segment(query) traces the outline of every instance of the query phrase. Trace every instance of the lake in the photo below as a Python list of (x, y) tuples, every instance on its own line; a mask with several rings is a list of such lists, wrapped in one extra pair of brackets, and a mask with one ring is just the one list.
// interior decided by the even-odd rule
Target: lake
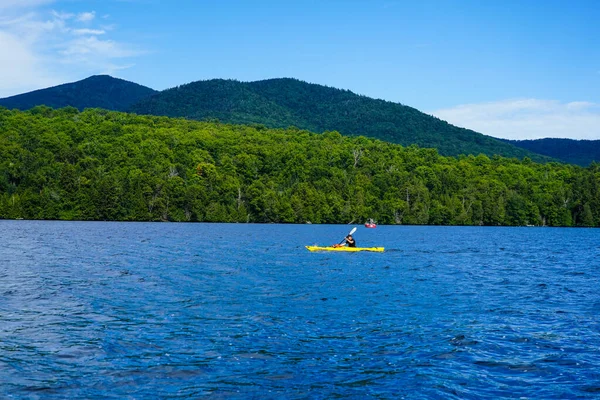
[(593, 398), (600, 395), (600, 229), (380, 226), (372, 230), (360, 226), (354, 236), (359, 247), (385, 246), (385, 253), (309, 253), (304, 245), (330, 245), (343, 239), (352, 225), (275, 225), (20, 221), (0, 221), (0, 398), (56, 399), (63, 398), (338, 398), (441, 398), (448, 399), (511, 398)]

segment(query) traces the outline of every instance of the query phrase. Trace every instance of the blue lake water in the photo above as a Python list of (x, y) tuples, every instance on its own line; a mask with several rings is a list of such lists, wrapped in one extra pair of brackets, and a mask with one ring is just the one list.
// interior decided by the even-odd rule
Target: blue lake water
[(355, 237), (359, 246), (385, 246), (386, 253), (309, 253), (304, 244), (330, 245), (342, 239), (351, 227), (340, 225), (271, 225), (0, 221), (0, 398), (52, 399), (57, 398), (368, 398), (592, 398), (600, 396), (600, 230), (587, 229), (381, 226), (374, 229), (358, 228)]

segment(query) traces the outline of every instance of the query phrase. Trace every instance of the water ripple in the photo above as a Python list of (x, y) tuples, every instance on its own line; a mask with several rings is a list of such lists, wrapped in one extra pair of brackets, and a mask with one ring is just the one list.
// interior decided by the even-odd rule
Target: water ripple
[(330, 243), (346, 234), (347, 226), (99, 223), (0, 221), (0, 397), (38, 399), (87, 398), (336, 398), (597, 398), (600, 372), (600, 300), (597, 277), (600, 257), (595, 230), (441, 227), (380, 227), (355, 233), (360, 245), (387, 247), (384, 254), (335, 254), (306, 252), (303, 244)]

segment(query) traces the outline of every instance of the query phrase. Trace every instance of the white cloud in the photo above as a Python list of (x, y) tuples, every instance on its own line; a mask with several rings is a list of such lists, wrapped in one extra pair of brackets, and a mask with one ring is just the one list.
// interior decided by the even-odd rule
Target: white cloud
[(106, 74), (111, 75), (115, 74), (119, 71), (131, 68), (135, 66), (135, 64), (131, 63), (133, 64), (124, 64), (120, 65), (112, 64), (108, 64), (106, 65), (104, 70), (99, 73), (103, 74)]
[(106, 33), (106, 31), (101, 29), (74, 29), (73, 32), (76, 35), (102, 35)]
[(69, 13), (61, 12), (54, 10), (52, 10), (51, 13), (54, 17), (59, 19), (61, 20), (65, 20), (73, 18), (76, 15), (72, 13)]
[(101, 27), (95, 21), (95, 12), (66, 13), (59, 10), (50, 10), (38, 6), (50, 4), (52, 0), (0, 0), (0, 78), (0, 98), (83, 78), (90, 75), (102, 73), (113, 73), (132, 66), (132, 58), (144, 53), (129, 45), (113, 39), (114, 27), (103, 20)]
[(55, 85), (58, 81), (46, 73), (40, 64), (40, 59), (30, 50), (28, 45), (23, 40), (16, 36), (0, 31), (0, 75), (2, 78), (0, 81), (0, 97), (4, 97), (13, 94), (17, 93)]
[(95, 12), (93, 11), (91, 12), (84, 12), (77, 15), (77, 20), (80, 22), (88, 22), (92, 21), (95, 17)]
[[(61, 54), (71, 57), (66, 60), (69, 62), (82, 62), (89, 60), (88, 55), (94, 58), (107, 59), (132, 57), (141, 53), (128, 49), (124, 46), (112, 40), (101, 40), (94, 36), (90, 36), (88, 37), (75, 39), (67, 43), (63, 51), (61, 49)], [(82, 55), (85, 59), (82, 59)]]
[(512, 139), (564, 138), (581, 139), (600, 139), (600, 104), (580, 101), (567, 103), (551, 100), (529, 99), (518, 99), (476, 104), (467, 104), (431, 112), (431, 114), (454, 125), (474, 130), (494, 137)]

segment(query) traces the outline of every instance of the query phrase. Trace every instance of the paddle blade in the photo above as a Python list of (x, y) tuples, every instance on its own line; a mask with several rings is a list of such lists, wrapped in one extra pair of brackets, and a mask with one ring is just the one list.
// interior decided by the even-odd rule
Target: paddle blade
[[(358, 227), (354, 227), (348, 234), (347, 236), (350, 235), (354, 234), (356, 232), (357, 228)], [(345, 237), (340, 243), (340, 245), (345, 242)]]

